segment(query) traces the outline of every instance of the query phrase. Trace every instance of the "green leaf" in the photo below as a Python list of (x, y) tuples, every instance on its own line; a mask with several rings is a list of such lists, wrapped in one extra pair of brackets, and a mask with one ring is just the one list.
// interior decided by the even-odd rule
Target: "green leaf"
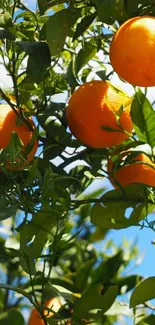
[(136, 221), (139, 222), (141, 220), (145, 219), (147, 215), (149, 215), (155, 208), (155, 204), (151, 204), (147, 205), (146, 203), (142, 203), (138, 205), (137, 206), (133, 211), (130, 216), (130, 220), (134, 221), (135, 223)]
[[(20, 230), (20, 251), (23, 256), (22, 258), (22, 255), (20, 259), (23, 269), (28, 273), (36, 274), (35, 273), (34, 259), (38, 258), (41, 254), (43, 248), (47, 239), (50, 234), (50, 231), (54, 225), (56, 221), (57, 213), (56, 211), (49, 207), (48, 209), (43, 209), (35, 214), (33, 216), (32, 220), (22, 225), (19, 230)], [(31, 270), (30, 268), (31, 265)]]
[(39, 9), (41, 14), (45, 14), (43, 13), (48, 10), (50, 8), (56, 4), (60, 3), (63, 2), (61, 3), (65, 2), (61, 0), (57, 1), (51, 0), (52, 1), (46, 0), (37, 0)]
[(5, 311), (6, 312), (1, 312), (0, 317), (0, 325), (24, 325), (25, 323), (24, 319), (22, 315), (17, 308), (15, 309), (16, 308), (12, 308)]
[(101, 262), (100, 265), (96, 268), (92, 274), (92, 279), (93, 283), (99, 282), (101, 281), (105, 284), (109, 283), (111, 279), (115, 276), (118, 271), (120, 267), (123, 263), (123, 260), (122, 251), (119, 251), (118, 253), (105, 261)]
[(56, 55), (61, 51), (62, 51), (65, 41), (66, 38), (70, 32), (71, 27), (73, 26), (77, 19), (81, 11), (79, 10), (72, 11), (69, 9), (64, 9), (52, 15), (48, 20), (45, 26), (46, 26), (46, 35), (51, 55)]
[(46, 168), (43, 180), (42, 189), (43, 194), (42, 195), (42, 202), (47, 202), (45, 201), (50, 202), (48, 201), (52, 194), (54, 187), (54, 175), (50, 167), (48, 168)]
[(92, 23), (96, 16), (96, 12), (95, 15), (93, 12), (93, 14), (83, 17), (79, 24), (77, 26), (74, 34), (73, 41), (74, 41), (85, 32), (91, 23)]
[(80, 50), (75, 59), (74, 65), (75, 73), (76, 75), (89, 61), (89, 60), (93, 58), (97, 51), (97, 46), (93, 44), (92, 45), (92, 41), (88, 42), (86, 42), (84, 43), (84, 47)]
[(39, 122), (48, 134), (48, 136), (50, 136), (49, 140), (55, 139), (55, 144), (64, 145), (68, 145), (68, 147), (71, 140), (71, 136), (68, 132), (67, 133), (65, 128), (59, 120), (53, 116), (52, 116), (51, 112), (47, 113), (45, 112), (38, 115), (38, 120)]
[(6, 29), (0, 29), (0, 39), (16, 40), (15, 39), (15, 37), (11, 32)]
[(7, 28), (12, 27), (13, 23), (12, 25), (12, 20), (10, 15), (9, 12), (5, 12), (5, 14), (0, 14), (0, 27), (2, 27)]
[(138, 8), (139, 2), (138, 0), (126, 0), (124, 3), (125, 9), (126, 7), (127, 13), (130, 15), (128, 16), (133, 15), (133, 13), (137, 12)]
[(14, 204), (10, 205), (10, 203), (5, 197), (1, 197), (0, 200), (0, 219), (1, 221), (11, 217), (15, 215), (18, 207), (17, 204)]
[(154, 325), (155, 323), (155, 315), (152, 314), (152, 315), (147, 316), (143, 317), (141, 321), (137, 323), (137, 322), (136, 320), (135, 325)]
[(88, 316), (90, 310), (96, 309), (98, 310), (102, 310), (102, 313), (104, 313), (110, 308), (114, 301), (117, 295), (118, 289), (118, 287), (114, 285), (107, 286), (107, 287), (102, 284), (103, 283), (98, 283), (92, 287), (87, 290), (82, 296), (75, 304), (75, 306), (73, 314), (73, 319), (76, 320), (80, 319), (81, 317), (83, 318)]
[(47, 10), (49, 1), (47, 0), (37, 0), (39, 9), (41, 14), (45, 14), (43, 13)]
[(15, 17), (15, 21), (16, 21), (21, 18), (24, 18), (27, 22), (27, 20), (31, 21), (35, 21), (33, 22), (38, 23), (37, 18), (34, 12), (29, 10), (30, 11), (23, 11), (19, 13), (21, 14), (19, 14)]
[(115, 20), (123, 20), (127, 19), (127, 16), (126, 11), (124, 5), (124, 1), (122, 0), (105, 0), (103, 1), (99, 0), (95, 0), (96, 7), (97, 13), (99, 17), (100, 20), (105, 23), (110, 24), (114, 23)]
[[(146, 198), (145, 192), (142, 186), (129, 185), (125, 188), (123, 192), (122, 189), (113, 190), (108, 192), (102, 196), (102, 203), (97, 203), (92, 207), (91, 214), (91, 221), (93, 224), (102, 228), (111, 229), (119, 229), (127, 227), (134, 225), (139, 225), (137, 220), (133, 220), (125, 217), (125, 213), (127, 209), (132, 207), (134, 209), (140, 204), (145, 202)], [(147, 208), (146, 211), (147, 214)]]
[(84, 290), (84, 289), (87, 284), (88, 277), (91, 271), (91, 269), (95, 261), (96, 260), (90, 260), (80, 266), (76, 273), (75, 278), (75, 283), (77, 288), (80, 292)]
[(154, 133), (155, 125), (155, 112), (151, 105), (149, 101), (145, 96), (139, 88), (133, 100), (131, 107), (131, 116), (137, 136), (138, 136), (139, 140), (150, 145), (152, 149), (155, 145), (155, 131)]
[(29, 56), (27, 70), (28, 74), (32, 76), (32, 80), (35, 82), (39, 83), (44, 77), (46, 71), (49, 66), (50, 66), (51, 60), (49, 49), (47, 44), (43, 42), (35, 42), (23, 41), (21, 42), (17, 42), (17, 45), (25, 51)]
[[(119, 293), (120, 294), (121, 294), (121, 290), (124, 286), (125, 290), (125, 293), (131, 290), (135, 287), (137, 283), (143, 279), (143, 277), (138, 275), (131, 275), (129, 276), (123, 277), (116, 279), (112, 280), (112, 283), (118, 285)], [(124, 291), (123, 292), (124, 294)]]
[(134, 290), (131, 296), (130, 301), (130, 308), (134, 307), (155, 298), (155, 277), (149, 277), (138, 284)]

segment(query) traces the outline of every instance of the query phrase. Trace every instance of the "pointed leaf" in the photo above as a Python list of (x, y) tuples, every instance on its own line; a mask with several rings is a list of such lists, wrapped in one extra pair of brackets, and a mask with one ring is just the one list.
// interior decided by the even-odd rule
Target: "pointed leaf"
[(101, 280), (104, 284), (109, 283), (112, 278), (115, 277), (120, 267), (123, 263), (123, 260), (122, 251), (119, 251), (117, 254), (109, 258), (105, 261), (101, 262), (97, 268), (96, 268), (92, 274), (92, 279), (93, 283), (100, 282)]
[(98, 283), (92, 287), (87, 290), (82, 296), (75, 304), (75, 306), (73, 314), (73, 319), (76, 320), (80, 319), (81, 317), (83, 318), (88, 316), (90, 310), (96, 309), (98, 310), (102, 310), (102, 313), (104, 313), (110, 308), (114, 301), (117, 295), (118, 289), (118, 287), (114, 285), (109, 285), (111, 286), (105, 287), (102, 283)]
[(46, 35), (51, 55), (55, 55), (62, 50), (65, 42), (66, 37), (69, 35), (71, 27), (73, 26), (77, 19), (79, 14), (82, 11), (76, 10), (77, 11), (72, 11), (68, 8), (60, 11), (54, 14), (50, 17), (45, 25), (46, 27)]
[(91, 42), (85, 42), (84, 47), (80, 50), (75, 59), (74, 67), (75, 71), (75, 74), (77, 74), (82, 68), (83, 67), (89, 62), (89, 60), (93, 58), (97, 51), (97, 46), (94, 44), (92, 44), (92, 40)]
[(20, 41), (22, 42), (17, 42), (17, 45), (29, 55), (27, 70), (28, 74), (30, 74), (31, 75), (34, 82), (39, 82), (42, 80), (47, 69), (50, 65), (51, 59), (49, 49), (47, 44), (43, 42), (38, 42)]
[(81, 22), (77, 25), (73, 39), (73, 41), (74, 41), (85, 32), (91, 23), (92, 23), (96, 16), (96, 12), (95, 15), (93, 12), (93, 14), (86, 16), (83, 18), (82, 18)]
[(132, 103), (131, 110), (131, 117), (134, 124), (135, 130), (139, 138), (139, 140), (150, 145), (153, 148), (155, 145), (155, 131), (154, 133), (155, 125), (155, 112), (152, 106), (149, 101), (145, 96), (140, 89), (139, 89), (134, 98)]
[(80, 291), (84, 290), (85, 286), (87, 285), (88, 277), (91, 271), (91, 269), (95, 261), (96, 260), (90, 260), (86, 262), (80, 266), (76, 273), (75, 282), (77, 289)]
[(22, 266), (27, 273), (35, 274), (35, 268), (31, 267), (31, 271), (30, 269), (30, 265), (32, 265), (32, 261), (34, 264), (34, 259), (38, 258), (41, 254), (43, 248), (48, 236), (49, 236), (51, 230), (56, 221), (57, 212), (55, 211), (51, 208), (52, 209), (44, 209), (34, 214), (32, 220), (28, 222), (21, 226), (20, 233), (20, 250), (23, 255), (20, 259)]

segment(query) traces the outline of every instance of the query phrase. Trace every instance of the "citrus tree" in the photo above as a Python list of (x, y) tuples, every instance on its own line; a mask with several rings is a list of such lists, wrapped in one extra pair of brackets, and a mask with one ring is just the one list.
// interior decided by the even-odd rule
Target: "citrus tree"
[[(30, 325), (79, 324), (113, 325), (117, 323), (127, 324), (126, 316), (136, 325), (155, 324), (154, 306), (148, 301), (155, 298), (155, 277), (144, 279), (142, 275), (130, 274), (127, 267), (137, 260), (138, 252), (136, 246), (127, 242), (122, 242), (122, 247), (118, 247), (106, 237), (109, 230), (117, 230), (133, 226), (154, 231), (154, 222), (149, 220), (149, 215), (155, 208), (155, 165), (154, 160), (155, 132), (155, 113), (152, 105), (147, 98), (147, 89), (137, 86), (155, 86), (154, 68), (155, 38), (155, 4), (153, 0), (77, 0), (59, 1), (38, 0), (35, 12), (21, 0), (0, 0), (0, 60), (1, 64), (0, 113), (0, 221), (0, 270), (1, 274), (0, 293), (0, 324), (11, 325)], [(133, 97), (126, 94), (110, 81), (115, 71), (122, 78), (133, 85)], [(7, 88), (3, 83), (5, 72), (10, 84)], [(111, 181), (113, 188), (108, 190), (106, 179)], [(98, 188), (96, 179), (102, 180), (102, 186)]]

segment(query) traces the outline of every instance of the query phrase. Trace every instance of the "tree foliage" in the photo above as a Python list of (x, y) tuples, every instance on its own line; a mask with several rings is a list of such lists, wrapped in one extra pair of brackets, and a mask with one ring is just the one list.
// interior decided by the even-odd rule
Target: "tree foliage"
[[(82, 0), (55, 1), (38, 0), (35, 11), (19, 0), (0, 0), (0, 61), (10, 78), (11, 86), (0, 88), (1, 99), (10, 105), (16, 113), (19, 107), (20, 117), (24, 122), (28, 116), (33, 115), (37, 128), (33, 136), (39, 138), (39, 149), (33, 162), (20, 171), (11, 171), (4, 168), (7, 157), (18, 150), (18, 141), (12, 140), (11, 145), (0, 152), (1, 173), (0, 178), (0, 218), (1, 222), (0, 253), (0, 270), (1, 274), (0, 293), (0, 324), (24, 325), (23, 310), (33, 305), (37, 308), (44, 320), (45, 325), (64, 324), (92, 324), (114, 325), (117, 320), (121, 324), (123, 315), (130, 317), (136, 325), (155, 324), (154, 306), (146, 302), (154, 298), (154, 277), (146, 279), (139, 275), (131, 275), (126, 271), (131, 262), (136, 260), (138, 253), (136, 246), (125, 242), (122, 248), (107, 240), (106, 235), (110, 229), (119, 229), (133, 226), (154, 229), (154, 222), (149, 220), (149, 215), (155, 208), (155, 189), (142, 185), (133, 185), (108, 191), (104, 181), (108, 176), (106, 167), (108, 158), (115, 148), (94, 149), (85, 146), (72, 136), (67, 127), (65, 111), (68, 99), (76, 87), (89, 80), (95, 79), (110, 80), (113, 74), (109, 59), (109, 47), (113, 33), (123, 22), (132, 17), (140, 15), (155, 15), (154, 0)], [(149, 144), (152, 157), (155, 144), (154, 128), (155, 124), (155, 112), (145, 93), (135, 87), (131, 113), (135, 134), (119, 146), (124, 149), (137, 148), (141, 144)], [(59, 311), (49, 318), (44, 315), (42, 306), (47, 299), (55, 296), (61, 297), (62, 305)], [(95, 181), (98, 177), (104, 182), (101, 189), (96, 189)], [(123, 297), (129, 297), (129, 303), (122, 303)], [(100, 251), (98, 245), (102, 239), (104, 245)], [(127, 219), (126, 212), (130, 207), (130, 214)]]

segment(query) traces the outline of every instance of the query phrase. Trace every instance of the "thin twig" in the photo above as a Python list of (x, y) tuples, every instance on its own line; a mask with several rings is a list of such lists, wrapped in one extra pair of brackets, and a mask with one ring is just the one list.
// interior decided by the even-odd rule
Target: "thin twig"
[(144, 306), (152, 310), (153, 311), (155, 311), (155, 306), (154, 306), (148, 302), (146, 302), (145, 301)]
[(27, 126), (30, 130), (32, 133), (34, 130), (34, 129), (32, 125), (28, 120), (29, 119), (26, 119), (21, 109), (19, 113), (19, 109), (18, 111), (17, 106), (11, 102), (11, 101), (0, 87), (0, 94), (3, 100), (4, 99), (12, 109), (17, 116), (18, 118), (22, 119), (22, 120)]

